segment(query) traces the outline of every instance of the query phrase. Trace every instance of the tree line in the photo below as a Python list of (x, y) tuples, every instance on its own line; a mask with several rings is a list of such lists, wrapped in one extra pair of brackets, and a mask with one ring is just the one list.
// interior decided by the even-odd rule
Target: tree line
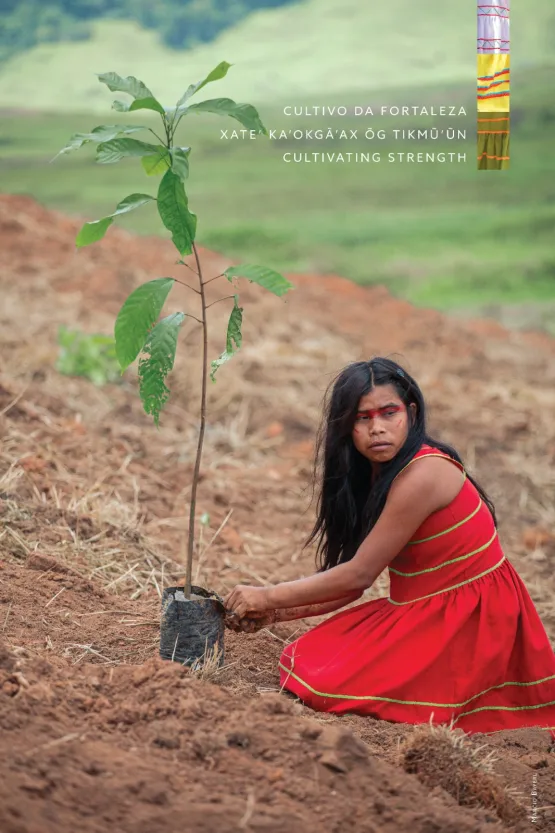
[(147, 28), (158, 30), (163, 42), (169, 47), (181, 49), (212, 40), (223, 30), (237, 23), (254, 10), (285, 5), (295, 0), (0, 0), (0, 60), (4, 60), (16, 53), (41, 43), (88, 39), (91, 34), (91, 22), (100, 19), (122, 19), (135, 20)]

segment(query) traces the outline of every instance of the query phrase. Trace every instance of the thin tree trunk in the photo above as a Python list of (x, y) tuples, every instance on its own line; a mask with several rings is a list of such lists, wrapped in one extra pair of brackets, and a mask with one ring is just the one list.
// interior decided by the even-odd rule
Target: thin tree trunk
[(203, 357), (201, 403), (201, 419), (191, 496), (186, 574), (184, 593), (186, 599), (190, 598), (191, 593), (192, 571), (195, 537), (195, 527), (196, 499), (205, 430), (208, 366), (208, 339), (205, 292), (200, 262), (196, 246), (193, 242), (193, 250), (196, 261), (199, 279), (202, 309), (203, 343)]

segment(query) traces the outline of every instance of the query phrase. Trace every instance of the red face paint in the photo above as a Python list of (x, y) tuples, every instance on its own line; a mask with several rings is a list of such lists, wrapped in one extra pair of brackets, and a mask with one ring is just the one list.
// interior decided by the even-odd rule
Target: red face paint
[(392, 417), (404, 410), (404, 406), (390, 405), (379, 409), (372, 409), (357, 412), (356, 419), (359, 420), (365, 418), (372, 419), (378, 416), (383, 417)]

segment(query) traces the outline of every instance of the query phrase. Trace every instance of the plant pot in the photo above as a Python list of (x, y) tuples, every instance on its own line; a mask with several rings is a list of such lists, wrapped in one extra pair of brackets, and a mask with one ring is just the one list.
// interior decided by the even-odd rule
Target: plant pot
[(170, 587), (163, 590), (162, 603), (160, 645), (160, 656), (164, 659), (199, 668), (209, 662), (217, 666), (224, 665), (224, 624), (225, 610), (222, 599), (217, 595), (197, 586), (192, 586), (191, 599), (186, 599), (182, 587)]

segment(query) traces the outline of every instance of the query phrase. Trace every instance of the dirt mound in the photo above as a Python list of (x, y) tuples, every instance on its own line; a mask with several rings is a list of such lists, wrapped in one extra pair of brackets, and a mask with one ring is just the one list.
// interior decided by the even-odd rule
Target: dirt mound
[[(73, 241), (80, 223), (44, 209), (28, 198), (1, 196), (0, 201), (0, 623), (0, 793), (1, 833), (64, 833), (69, 830), (316, 831), (458, 831), (555, 829), (555, 760), (544, 731), (520, 731), (462, 740), (455, 734), (418, 736), (411, 727), (349, 716), (314, 715), (279, 692), (277, 661), (284, 644), (312, 622), (284, 624), (250, 637), (228, 635), (224, 670), (201, 678), (157, 659), (160, 590), (183, 577), (182, 534), (187, 524), (198, 415), (198, 327), (185, 325), (170, 383), (172, 395), (158, 432), (142, 411), (132, 370), (117, 384), (101, 387), (56, 373), (57, 329), (62, 324), (92, 332), (111, 332), (117, 309), (134, 285), (165, 274), (186, 278), (166, 240), (137, 238), (113, 228), (102, 243), (77, 253)], [(198, 504), (199, 532), (196, 580), (223, 594), (237, 582), (263, 583), (296, 578), (313, 570), (313, 552), (301, 546), (311, 526), (310, 481), (314, 437), (324, 388), (345, 363), (377, 353), (394, 354), (419, 378), (429, 403), (432, 434), (454, 444), (496, 502), (504, 548), (526, 582), (551, 638), (555, 641), (555, 513), (555, 342), (544, 335), (507, 332), (491, 321), (462, 323), (393, 299), (383, 288), (364, 289), (334, 276), (293, 275), (295, 290), (284, 303), (241, 281), (240, 298), (245, 309), (244, 346), (210, 389), (204, 464)], [(226, 303), (211, 308), (210, 351), (215, 358), (225, 346)], [(176, 285), (167, 311), (183, 308), (195, 314), (193, 294)], [(229, 261), (201, 250), (206, 278), (220, 274)], [(209, 302), (229, 293), (226, 280), (209, 284)], [(387, 594), (387, 579), (381, 575), (367, 598)], [(522, 818), (536, 808), (533, 825)]]
[(491, 809), (504, 821), (511, 823), (517, 818), (525, 819), (525, 808), (517, 803), (503, 786), (499, 778), (491, 777), (492, 769), (490, 757), (480, 758), (478, 754), (479, 750), (466, 743), (463, 735), (455, 737), (448, 727), (431, 727), (425, 726), (415, 730), (405, 745), (403, 760), (403, 766), (406, 772), (415, 773), (425, 786), (433, 788), (439, 785), (452, 796), (463, 806), (483, 806)]
[(140, 663), (155, 652), (158, 641), (159, 613), (157, 605), (147, 601), (133, 602), (126, 598), (120, 598), (104, 590), (99, 584), (84, 578), (51, 558), (33, 552), (27, 559), (24, 567), (13, 563), (2, 563), (0, 571), (0, 599), (5, 609), (4, 634), (8, 634), (12, 645), (29, 656), (43, 656), (58, 667), (77, 666), (94, 659), (113, 665), (120, 662)]
[(270, 694), (249, 702), (220, 687), (193, 679), (182, 667), (152, 658), (139, 667), (119, 666), (110, 670), (89, 666), (76, 675), (74, 669), (56, 669), (44, 660), (15, 659), (2, 649), (0, 716), (3, 777), (0, 786), (0, 824), (4, 833), (26, 830), (57, 833), (61, 830), (105, 831), (188, 830), (229, 833), (239, 830), (304, 831), (314, 830), (385, 831), (413, 830), (464, 833), (505, 829), (484, 810), (463, 809), (440, 790), (426, 795), (412, 777), (372, 756), (363, 742), (339, 726), (321, 724), (297, 713), (304, 710), (281, 695)]

